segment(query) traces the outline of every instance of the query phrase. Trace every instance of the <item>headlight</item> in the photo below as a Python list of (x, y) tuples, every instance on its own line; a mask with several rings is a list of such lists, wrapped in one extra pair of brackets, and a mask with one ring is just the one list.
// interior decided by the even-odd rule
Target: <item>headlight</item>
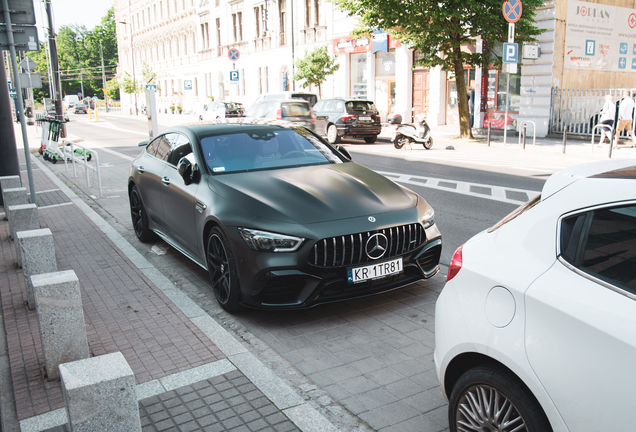
[(294, 252), (301, 246), (305, 239), (297, 237), (290, 236), (257, 230), (239, 227), (238, 229), (246, 245), (252, 250), (262, 252)]
[(421, 221), (423, 225), (424, 229), (431, 227), (435, 222), (434, 219), (434, 211), (433, 209), (429, 207), (424, 214)]

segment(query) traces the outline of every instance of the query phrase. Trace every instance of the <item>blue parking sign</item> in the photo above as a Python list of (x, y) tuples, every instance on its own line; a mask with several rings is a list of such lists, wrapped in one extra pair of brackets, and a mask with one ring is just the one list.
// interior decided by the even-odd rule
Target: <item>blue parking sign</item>
[(518, 61), (518, 44), (516, 43), (504, 43), (504, 53), (503, 62), (506, 63), (517, 63)]
[(239, 81), (239, 71), (233, 70), (231, 71), (230, 72), (230, 81)]

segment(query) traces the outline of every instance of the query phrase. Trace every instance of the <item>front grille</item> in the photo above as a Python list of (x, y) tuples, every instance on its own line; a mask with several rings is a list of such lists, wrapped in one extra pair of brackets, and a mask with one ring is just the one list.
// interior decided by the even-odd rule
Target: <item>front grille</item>
[(372, 261), (365, 253), (365, 247), (369, 237), (377, 233), (383, 233), (388, 238), (388, 250), (381, 259), (386, 259), (407, 253), (416, 249), (426, 242), (426, 237), (423, 226), (418, 223), (384, 229), (328, 238), (320, 240), (315, 244), (308, 260), (311, 265), (325, 268), (355, 265)]

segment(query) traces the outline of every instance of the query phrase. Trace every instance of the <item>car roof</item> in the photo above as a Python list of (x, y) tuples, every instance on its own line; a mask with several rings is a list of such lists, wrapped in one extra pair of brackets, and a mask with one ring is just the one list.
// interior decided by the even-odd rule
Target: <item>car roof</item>
[(559, 171), (550, 176), (546, 182), (542, 190), (542, 200), (578, 181), (589, 178), (609, 178), (636, 179), (636, 159), (624, 159), (622, 160), (611, 160), (595, 162), (572, 166)]
[(201, 121), (189, 123), (164, 129), (161, 134), (177, 132), (188, 133), (193, 133), (199, 136), (205, 136), (229, 134), (241, 131), (248, 131), (266, 128), (275, 129), (283, 129), (293, 127), (297, 127), (298, 125), (288, 121), (271, 119), (251, 118), (234, 118), (205, 121)]

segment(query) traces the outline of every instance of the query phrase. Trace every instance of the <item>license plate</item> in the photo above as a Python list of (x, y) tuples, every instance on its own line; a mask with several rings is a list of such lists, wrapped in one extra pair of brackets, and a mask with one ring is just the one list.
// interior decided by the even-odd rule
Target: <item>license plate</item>
[(358, 119), (361, 120), (366, 121), (370, 121), (371, 119), (371, 117), (365, 116), (359, 116)]
[(361, 267), (347, 269), (348, 275), (348, 283), (354, 283), (363, 282), (369, 280), (380, 279), (392, 275), (400, 273), (403, 271), (403, 263), (402, 258), (398, 258), (398, 259)]

